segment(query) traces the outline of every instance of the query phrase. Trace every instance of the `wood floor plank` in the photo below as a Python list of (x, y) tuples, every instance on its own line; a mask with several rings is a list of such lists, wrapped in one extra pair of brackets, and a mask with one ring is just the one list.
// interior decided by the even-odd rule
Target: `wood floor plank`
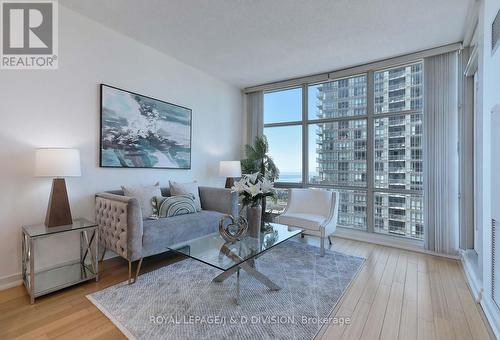
[[(323, 338), (328, 339), (340, 339), (348, 326), (347, 324), (343, 323), (338, 323), (340, 324), (330, 325), (324, 334)], [(344, 320), (348, 319), (352, 321), (352, 316), (354, 311), (349, 309), (344, 306), (341, 306), (337, 312), (335, 313), (335, 317), (339, 319), (341, 318)]]
[(26, 292), (24, 286), (19, 285), (21, 286), (13, 287), (13, 288), (2, 291), (0, 291), (0, 305), (17, 298), (23, 298), (26, 296)]
[(362, 248), (359, 248), (362, 250), (360, 256), (367, 258), (369, 258), (370, 257), (372, 252), (373, 252), (374, 247), (373, 244), (372, 244), (361, 242)]
[[(430, 289), (432, 306), (434, 318), (445, 319), (448, 310), (444, 293), (444, 290), (441, 282), (441, 278), (439, 273), (434, 271), (430, 271), (429, 274)], [(433, 262), (433, 267), (437, 263)]]
[(370, 310), (371, 304), (360, 300), (357, 306), (352, 315), (351, 323), (347, 326), (343, 334), (341, 339), (346, 340), (355, 340), (360, 339), (366, 321)]
[(438, 317), (434, 319), (435, 335), (435, 336), (437, 340), (451, 340), (455, 338), (454, 335), (451, 324), (450, 323), (447, 319), (443, 319)]
[(483, 321), (481, 316), (478, 310), (477, 311), (477, 306), (468, 289), (458, 288), (458, 293), (465, 315), (470, 331), (471, 331), (472, 339), (477, 340), (491, 339), (487, 329), (483, 325)]
[(87, 339), (92, 339), (109, 330), (111, 327), (108, 322), (105, 318), (99, 317), (101, 318), (96, 318), (89, 322), (85, 325), (81, 325), (75, 328), (68, 332), (61, 335), (52, 339), (67, 340), (72, 340), (81, 337)]
[(460, 266), (458, 262), (454, 260), (450, 260), (446, 262), (451, 274), (451, 275), (453, 279), (453, 283), (456, 287), (458, 289), (468, 290), (468, 287), (466, 282), (464, 279), (464, 275)]
[(421, 272), (428, 273), (427, 258), (428, 255), (422, 254), (418, 253), (420, 254), (417, 254), (418, 267), (418, 271)]
[(99, 334), (95, 335), (94, 340), (106, 340), (110, 339), (117, 340), (126, 340), (127, 338), (115, 327), (108, 327), (107, 331), (106, 331), (101, 334)]
[(446, 302), (447, 308), (456, 311), (462, 311), (462, 307), (457, 293), (456, 287), (453, 281), (453, 277), (451, 273), (451, 269), (447, 265), (447, 261), (442, 259), (439, 262), (439, 272), (442, 278), (444, 294)]
[[(105, 318), (102, 313), (97, 312), (92, 308), (87, 308), (88, 313), (80, 317), (77, 321), (81, 326), (76, 328), (72, 321), (65, 324), (56, 321), (57, 327), (46, 331), (45, 334), (51, 339), (65, 337), (75, 332), (75, 330), (80, 328), (84, 325), (87, 325), (97, 319), (101, 319)], [(85, 332), (85, 329), (81, 331)]]
[(418, 335), (417, 339), (420, 340), (432, 340), (436, 339), (435, 328), (434, 321), (430, 321), (420, 318), (418, 318), (417, 335)]
[(381, 332), (380, 339), (384, 340), (388, 340), (397, 339), (399, 334), (401, 316), (402, 312), (403, 297), (404, 291), (404, 284), (398, 282), (394, 282), (391, 288), (389, 299)]
[[(23, 337), (34, 338), (45, 336), (51, 338), (48, 333), (56, 331), (60, 329), (68, 328), (73, 329), (75, 328), (75, 324), (77, 324), (83, 320), (86, 320), (89, 315), (92, 315), (92, 311), (87, 309), (83, 309), (76, 312), (70, 314), (66, 316), (55, 319), (51, 318), (44, 319), (45, 325), (35, 328), (33, 331), (23, 334)], [(95, 318), (94, 316), (91, 320)]]
[(417, 305), (417, 300), (412, 300), (404, 299), (403, 302), (399, 333), (398, 335), (398, 339), (405, 340), (417, 340), (418, 328)]
[(408, 262), (410, 262), (418, 265), (418, 262), (419, 254), (415, 252), (411, 251), (409, 251), (407, 256)]
[(413, 301), (417, 301), (418, 287), (418, 266), (416, 262), (412, 262), (408, 261), (405, 282), (404, 299)]
[(366, 302), (372, 303), (377, 291), (380, 284), (380, 281), (385, 270), (386, 265), (389, 256), (388, 251), (381, 250), (377, 255), (377, 259), (373, 267), (371, 267), (368, 269), (374, 268), (373, 269), (368, 276), (361, 299)]
[(400, 283), (404, 284), (405, 282), (407, 266), (407, 256), (406, 252), (402, 251), (399, 254), (395, 272), (394, 277), (394, 281)]
[(396, 269), (397, 262), (399, 257), (399, 251), (398, 251), (394, 249), (390, 252), (389, 257), (387, 261), (383, 275), (381, 279), (381, 284), (388, 285), (390, 286), (392, 283)]
[(364, 291), (366, 285), (365, 284), (367, 281), (370, 274), (370, 269), (366, 264), (365, 266), (358, 275), (357, 279), (351, 286), (351, 287), (347, 293), (345, 298), (343, 302), (343, 306), (350, 310), (354, 310)]
[(430, 285), (429, 276), (428, 272), (418, 271), (417, 276), (417, 282), (418, 288), (417, 292), (418, 296), (417, 300), (418, 304), (418, 318), (433, 323), (434, 319), (433, 317), (433, 313), (431, 297), (431, 290)]
[(363, 329), (361, 339), (369, 339), (378, 338), (380, 335), (389, 299), (390, 291), (390, 286), (384, 284), (380, 284), (373, 302), (371, 306), (368, 318)]
[(460, 340), (467, 340), (472, 339), (472, 335), (464, 313), (455, 309), (450, 310), (451, 318), (451, 323), (455, 339)]

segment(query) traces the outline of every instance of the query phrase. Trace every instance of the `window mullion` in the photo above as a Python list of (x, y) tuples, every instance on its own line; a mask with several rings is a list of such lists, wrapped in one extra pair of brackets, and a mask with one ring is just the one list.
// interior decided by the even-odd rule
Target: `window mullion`
[(308, 161), (309, 155), (308, 150), (309, 152), (308, 143), (308, 127), (307, 123), (308, 115), (308, 93), (307, 84), (302, 85), (302, 186), (305, 188), (309, 180), (308, 176), (309, 172), (308, 165), (309, 165)]
[(366, 206), (367, 222), (367, 232), (374, 233), (374, 159), (374, 88), (374, 72), (370, 71), (367, 75), (367, 135), (366, 154), (367, 156), (366, 161), (367, 168), (366, 166), (367, 192)]
[(287, 122), (271, 123), (264, 124), (264, 128), (277, 127), (282, 127), (291, 126), (302, 125), (302, 121), (295, 121), (291, 122)]

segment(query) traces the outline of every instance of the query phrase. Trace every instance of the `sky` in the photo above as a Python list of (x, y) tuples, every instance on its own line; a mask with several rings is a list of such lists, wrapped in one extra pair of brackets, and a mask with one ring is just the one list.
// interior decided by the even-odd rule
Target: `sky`
[[(299, 124), (298, 126), (293, 126), (265, 128), (264, 133), (268, 139), (270, 147), (270, 153), (277, 165), (283, 175), (292, 173), (297, 174), (301, 174), (302, 154), (302, 128)], [(300, 121), (302, 114), (302, 88), (295, 88), (284, 91), (265, 93), (264, 98), (264, 124), (272, 123), (296, 121)], [(315, 150), (316, 148), (314, 131), (316, 126), (311, 125), (309, 128), (309, 172), (314, 173), (316, 168), (315, 157)], [(309, 89), (309, 96), (308, 111), (311, 118), (315, 117), (316, 113), (315, 101), (316, 87), (312, 85)]]

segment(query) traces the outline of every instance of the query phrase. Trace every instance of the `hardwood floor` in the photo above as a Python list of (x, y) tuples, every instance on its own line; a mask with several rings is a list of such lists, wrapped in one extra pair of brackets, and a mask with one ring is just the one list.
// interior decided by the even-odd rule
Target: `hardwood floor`
[[(466, 284), (459, 262), (453, 260), (345, 239), (334, 238), (333, 250), (366, 258), (366, 263), (330, 316), (350, 320), (349, 324), (333, 324), (323, 327), (317, 338), (321, 339), (472, 339), (479, 340), (490, 339), (489, 329), (484, 322), (482, 312), (473, 299)], [(127, 262), (119, 258), (104, 261), (101, 267), (101, 278), (99, 282), (89, 282), (37, 299), (35, 306), (30, 304), (24, 287), (20, 286), (0, 292), (0, 339), (22, 338), (29, 339), (119, 339), (126, 337), (84, 296), (125, 280), (128, 269)], [(159, 256), (143, 260), (143, 272), (150, 271), (166, 264), (178, 261), (180, 257)], [(310, 239), (306, 237), (303, 242), (316, 243), (317, 239)]]
[(490, 339), (489, 327), (485, 323), (479, 306), (475, 303), (467, 285), (459, 262), (454, 260), (365, 243), (341, 239), (336, 239), (334, 250), (367, 258), (366, 264), (332, 314), (338, 318), (351, 318), (351, 324), (342, 326), (332, 325), (323, 328), (322, 339)]

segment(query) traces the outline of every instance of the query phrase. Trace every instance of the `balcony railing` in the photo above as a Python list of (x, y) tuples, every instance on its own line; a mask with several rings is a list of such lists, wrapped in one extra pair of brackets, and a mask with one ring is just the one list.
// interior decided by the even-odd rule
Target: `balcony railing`
[(389, 155), (388, 159), (391, 161), (405, 161), (406, 159), (406, 155), (404, 154), (398, 154), (394, 155)]
[(395, 79), (400, 78), (406, 75), (406, 71), (403, 67), (403, 69), (397, 70), (392, 70), (388, 72), (388, 78), (391, 79)]
[(406, 168), (402, 167), (389, 167), (388, 172), (391, 173), (406, 173)]
[(405, 130), (401, 130), (403, 131), (393, 131), (388, 133), (389, 137), (405, 137), (405, 132), (406, 134)]
[(406, 143), (389, 143), (389, 149), (405, 149), (406, 147)]
[(402, 221), (406, 221), (406, 216), (404, 215), (393, 214), (389, 214), (389, 219), (392, 220)]

